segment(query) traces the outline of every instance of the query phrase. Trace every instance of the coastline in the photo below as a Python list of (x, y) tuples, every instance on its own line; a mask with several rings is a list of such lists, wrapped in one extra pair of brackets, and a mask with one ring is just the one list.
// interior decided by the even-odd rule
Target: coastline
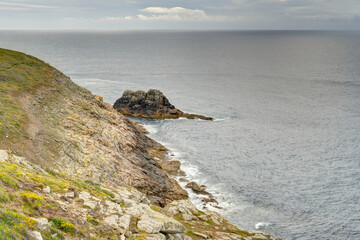
[[(23, 216), (4, 223), (0, 222), (4, 228), (10, 228), (19, 222), (24, 227), (11, 234), (38, 240), (51, 234), (51, 240), (61, 236), (67, 239), (102, 239), (103, 234), (113, 235), (117, 239), (230, 239), (263, 240), (272, 239), (269, 235), (259, 231), (249, 231), (234, 226), (216, 212), (198, 210), (187, 198), (187, 193), (176, 181), (168, 176), (157, 159), (164, 160), (168, 149), (145, 135), (140, 128), (115, 110), (100, 97), (77, 85), (69, 78), (54, 68), (38, 59), (18, 52), (0, 49), (1, 53), (7, 57), (0, 63), (6, 67), (0, 73), (2, 94), (0, 100), (4, 110), (0, 115), (0, 121), (4, 127), (0, 133), (1, 167), (5, 169), (1, 179), (1, 191), (7, 195), (4, 201), (0, 202), (1, 208), (6, 209), (14, 216)], [(34, 222), (47, 222), (44, 229)], [(37, 220), (29, 225), (25, 225), (29, 218)], [(0, 212), (1, 217), (6, 217), (9, 212)], [(52, 234), (52, 228), (57, 228), (56, 232)], [(20, 206), (15, 204), (20, 199)], [(31, 209), (24, 211), (24, 206)], [(11, 102), (11, 108), (7, 108)]]

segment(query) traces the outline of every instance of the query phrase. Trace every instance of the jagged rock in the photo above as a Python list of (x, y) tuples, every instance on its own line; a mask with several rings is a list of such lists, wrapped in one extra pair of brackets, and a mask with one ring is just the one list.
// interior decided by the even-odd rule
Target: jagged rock
[(167, 234), (167, 236), (166, 236), (168, 240), (184, 240), (185, 234), (183, 233), (179, 233), (175, 234)]
[(203, 116), (201, 115), (184, 113), (171, 104), (161, 91), (154, 89), (150, 89), (147, 93), (141, 90), (135, 92), (131, 90), (126, 90), (120, 98), (114, 103), (113, 107), (120, 112), (125, 115), (136, 117), (140, 117), (154, 119), (178, 118), (183, 117), (191, 119), (198, 118), (205, 120), (213, 120), (212, 118)]
[(28, 240), (43, 240), (42, 236), (40, 232), (36, 231), (29, 230), (28, 232), (27, 230), (27, 234)]
[(8, 153), (4, 150), (0, 150), (0, 162), (4, 162), (8, 160), (9, 158), (9, 157)]
[(159, 161), (160, 167), (165, 171), (170, 174), (176, 175), (179, 172), (181, 164), (179, 161), (175, 160), (171, 161)]
[(197, 183), (193, 182), (190, 182), (184, 187), (192, 189), (195, 193), (205, 195), (211, 195), (210, 193), (206, 191), (206, 187), (202, 185), (203, 186), (199, 186)]
[(111, 201), (107, 200), (106, 202), (105, 200), (105, 206), (106, 210), (104, 211), (106, 215), (118, 214), (122, 214), (123, 213), (122, 209), (120, 205)]
[(137, 227), (144, 232), (152, 234), (161, 232), (162, 233), (173, 234), (180, 233), (184, 233), (186, 230), (184, 226), (175, 220), (155, 211), (152, 210), (147, 212), (141, 216), (141, 220), (138, 222)]
[(128, 231), (130, 227), (131, 217), (130, 215), (124, 215), (120, 217), (118, 223), (119, 227), (123, 228), (126, 231)]
[(131, 215), (134, 216), (140, 216), (146, 213), (147, 212), (152, 211), (150, 207), (148, 207), (150, 206), (145, 204), (139, 203), (141, 204), (138, 204), (134, 206), (127, 209), (126, 208), (126, 213)]
[(173, 216), (179, 213), (193, 215), (198, 213), (198, 211), (194, 204), (191, 201), (187, 200), (178, 200), (172, 202), (165, 207), (164, 210), (168, 215)]
[(81, 191), (79, 194), (79, 198), (82, 200), (86, 200), (90, 199), (91, 195), (90, 193), (85, 191)]
[(115, 215), (111, 215), (113, 216), (109, 216), (104, 219), (104, 222), (108, 225), (116, 229), (119, 228), (118, 222), (119, 218), (119, 216)]

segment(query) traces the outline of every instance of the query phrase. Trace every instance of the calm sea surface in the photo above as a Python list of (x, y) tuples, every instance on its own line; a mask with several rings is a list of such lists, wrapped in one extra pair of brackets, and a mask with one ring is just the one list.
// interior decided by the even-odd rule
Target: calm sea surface
[[(91, 90), (95, 94), (102, 95), (107, 102), (112, 103), (127, 89), (143, 89), (156, 88), (162, 90), (173, 104), (184, 111), (216, 117), (214, 122), (192, 120), (143, 121), (151, 132), (150, 136), (172, 149), (174, 157), (181, 161), (188, 177), (208, 186), (210, 191), (219, 199), (224, 214), (239, 226), (252, 229), (257, 228), (285, 239), (360, 239), (360, 32), (299, 32), (277, 31), (219, 32), (71, 32), (0, 31), (0, 47), (18, 50), (34, 55), (48, 62), (71, 77), (76, 83)], [(199, 200), (192, 195), (194, 201), (199, 204)]]

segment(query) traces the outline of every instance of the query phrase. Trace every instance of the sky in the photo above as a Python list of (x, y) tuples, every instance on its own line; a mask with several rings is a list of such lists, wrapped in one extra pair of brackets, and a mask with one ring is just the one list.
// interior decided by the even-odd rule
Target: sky
[(360, 0), (175, 0), (61, 0), (13, 0), (9, 1), (0, 0), (0, 29), (73, 29), (100, 30), (162, 29), (219, 30), (304, 30), (360, 30)]

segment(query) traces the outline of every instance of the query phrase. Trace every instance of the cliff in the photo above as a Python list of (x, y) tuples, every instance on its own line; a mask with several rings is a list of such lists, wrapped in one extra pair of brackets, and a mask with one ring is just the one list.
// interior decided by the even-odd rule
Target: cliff
[(187, 199), (187, 193), (168, 174), (164, 166), (166, 148), (146, 136), (141, 129), (115, 110), (100, 97), (92, 95), (89, 91), (76, 85), (67, 77), (49, 65), (38, 59), (18, 52), (0, 49), (0, 150), (0, 239), (192, 239), (214, 238), (219, 239), (270, 239), (269, 235), (259, 232), (245, 231), (234, 226), (217, 213), (199, 211)]

